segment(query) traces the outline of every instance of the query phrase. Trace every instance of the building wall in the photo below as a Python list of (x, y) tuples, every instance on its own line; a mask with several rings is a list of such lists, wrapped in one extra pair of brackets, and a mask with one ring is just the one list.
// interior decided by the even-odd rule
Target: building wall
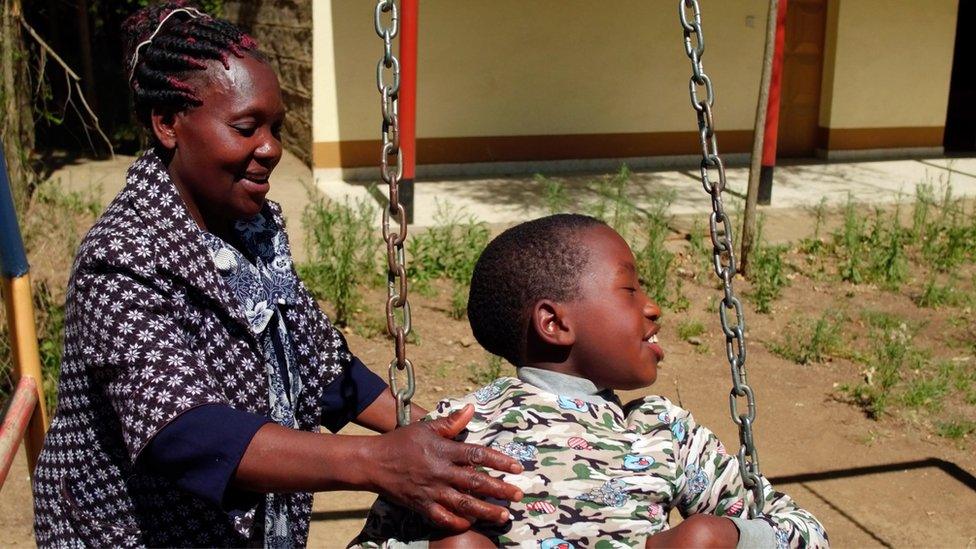
[(224, 4), (224, 16), (244, 29), (256, 39), (278, 73), (284, 100), (288, 112), (282, 132), (284, 146), (307, 163), (312, 162), (312, 40), (312, 0), (268, 0), (262, 1), (226, 0)]
[[(598, 156), (638, 156), (664, 147), (676, 153), (694, 149), (696, 121), (688, 96), (689, 61), (684, 54), (676, 7), (672, 2), (616, 1), (610, 10), (607, 4), (582, 0), (545, 1), (495, 0), (424, 0), (421, 4), (419, 47), (417, 126), (418, 162), (539, 159), (591, 154)], [(316, 166), (369, 165), (378, 158), (379, 94), (375, 85), (375, 67), (383, 48), (373, 29), (372, 2), (315, 1), (314, 133)], [(717, 126), (730, 132), (725, 149), (747, 146), (754, 109), (763, 46), (764, 0), (735, 0), (705, 5), (704, 23), (706, 40), (704, 67), (715, 83)]]
[(958, 0), (831, 0), (828, 9), (827, 53), (820, 117), (825, 149), (841, 149), (941, 146), (946, 116), (958, 4)]
[[(675, 2), (561, 0), (423, 0), (420, 10), (417, 124), (418, 164), (693, 154), (699, 150), (695, 119), (688, 96), (689, 62), (685, 55)], [(877, 134), (877, 128), (895, 128), (883, 146), (926, 146), (936, 137), (940, 145), (946, 109), (957, 0), (829, 0), (821, 116), (823, 147), (865, 148), (864, 132)], [(316, 0), (313, 7), (314, 67), (313, 157), (317, 167), (373, 166), (379, 158), (380, 110), (374, 72), (383, 47), (373, 28), (373, 1)], [(715, 84), (715, 114), (721, 151), (744, 152), (750, 150), (764, 39), (767, 0), (725, 0), (703, 3), (703, 24), (707, 47), (702, 63)], [(903, 128), (925, 128), (913, 133)]]

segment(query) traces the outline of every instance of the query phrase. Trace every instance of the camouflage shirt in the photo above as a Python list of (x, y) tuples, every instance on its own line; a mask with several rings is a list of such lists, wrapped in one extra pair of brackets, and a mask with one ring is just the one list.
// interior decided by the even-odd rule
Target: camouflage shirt
[[(441, 417), (471, 402), (477, 411), (460, 440), (488, 446), (519, 460), (526, 469), (520, 474), (498, 474), (525, 493), (523, 500), (509, 504), (513, 520), (501, 530), (478, 524), (475, 528), (503, 547), (537, 547), (548, 549), (582, 547), (642, 547), (647, 536), (668, 529), (668, 513), (675, 507), (683, 516), (704, 513), (733, 518), (742, 533), (759, 525), (767, 536), (749, 538), (756, 544), (790, 547), (828, 546), (827, 535), (817, 519), (765, 483), (764, 515), (756, 519), (746, 519), (749, 492), (742, 485), (737, 458), (729, 454), (713, 433), (696, 423), (689, 413), (660, 396), (649, 396), (623, 407), (612, 393), (559, 395), (511, 377), (500, 378), (464, 398), (441, 401), (430, 417)], [(366, 546), (391, 546), (442, 535), (421, 518), (380, 498), (374, 505), (361, 536), (354, 542)]]

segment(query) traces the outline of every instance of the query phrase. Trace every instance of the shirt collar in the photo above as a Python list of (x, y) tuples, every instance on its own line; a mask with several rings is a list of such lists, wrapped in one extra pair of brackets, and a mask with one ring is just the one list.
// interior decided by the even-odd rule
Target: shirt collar
[(602, 389), (588, 379), (544, 369), (526, 366), (517, 368), (516, 375), (521, 381), (557, 395), (588, 400), (607, 401), (617, 403), (618, 399), (611, 389)]

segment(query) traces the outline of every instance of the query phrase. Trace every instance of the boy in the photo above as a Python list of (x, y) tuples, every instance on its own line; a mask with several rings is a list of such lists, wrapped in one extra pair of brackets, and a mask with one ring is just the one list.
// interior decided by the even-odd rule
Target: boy
[[(764, 516), (745, 519), (750, 494), (742, 485), (737, 461), (708, 430), (697, 425), (690, 414), (657, 395), (622, 406), (612, 390), (643, 388), (655, 382), (657, 364), (665, 356), (657, 340), (659, 309), (641, 289), (631, 249), (617, 233), (600, 221), (583, 215), (560, 214), (524, 223), (504, 232), (490, 243), (475, 266), (467, 313), (477, 341), (489, 351), (516, 365), (518, 378), (501, 378), (462, 399), (441, 401), (436, 416), (473, 404), (477, 413), (462, 436), (466, 442), (487, 445), (521, 461), (525, 472), (503, 476), (525, 493), (522, 500), (509, 506), (513, 521), (501, 531), (479, 525), (463, 535), (446, 537), (403, 509), (378, 500), (357, 542), (429, 542), (431, 547), (489, 545), (553, 548), (607, 546), (786, 547), (827, 546), (827, 536), (817, 519), (765, 483)], [(675, 506), (687, 520), (668, 531), (668, 512)]]

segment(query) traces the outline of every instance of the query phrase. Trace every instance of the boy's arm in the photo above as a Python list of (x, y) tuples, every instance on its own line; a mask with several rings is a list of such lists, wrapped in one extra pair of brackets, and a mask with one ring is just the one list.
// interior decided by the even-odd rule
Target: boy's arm
[(810, 513), (802, 509), (787, 495), (775, 491), (763, 477), (764, 498), (763, 515), (754, 519), (748, 519), (748, 504), (753, 496), (743, 485), (737, 457), (728, 454), (725, 448), (712, 432), (696, 423), (689, 413), (674, 406), (671, 412), (671, 430), (675, 441), (678, 466), (678, 507), (683, 516), (707, 513), (732, 519), (739, 531), (739, 546), (812, 547), (825, 547), (829, 545), (826, 533), (818, 520)]

